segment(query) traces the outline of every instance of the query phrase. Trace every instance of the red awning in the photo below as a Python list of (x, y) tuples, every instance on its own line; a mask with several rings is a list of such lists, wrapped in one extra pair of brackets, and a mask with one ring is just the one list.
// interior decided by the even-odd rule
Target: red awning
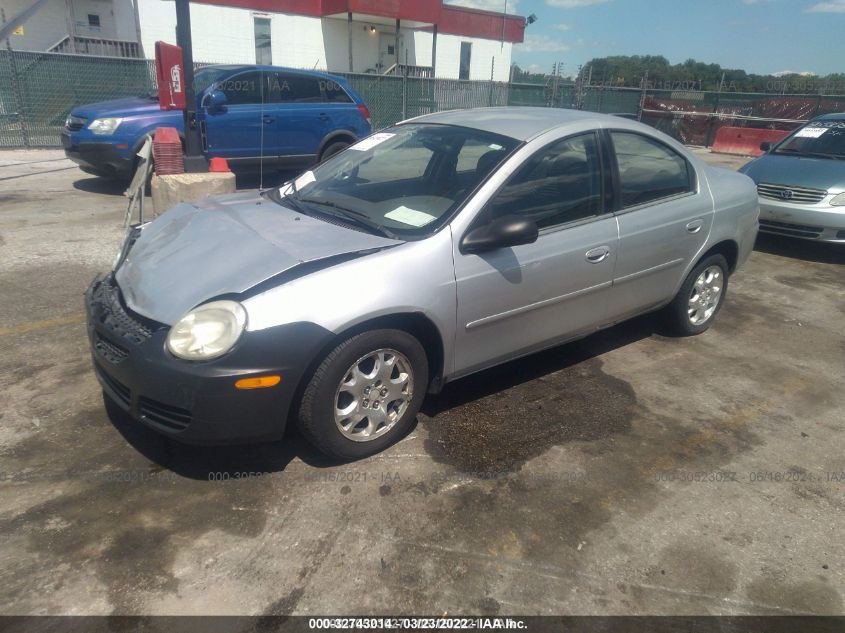
[(438, 32), (455, 35), (496, 40), (518, 43), (523, 41), (525, 24), (524, 17), (442, 4), (442, 0), (191, 0), (200, 3), (279, 13), (318, 17), (350, 13), (389, 18), (438, 26)]

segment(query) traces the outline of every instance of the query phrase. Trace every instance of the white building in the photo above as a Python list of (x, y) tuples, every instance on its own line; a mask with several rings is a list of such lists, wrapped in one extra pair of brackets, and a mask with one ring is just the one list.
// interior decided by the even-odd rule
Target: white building
[[(9, 43), (13, 49), (133, 57), (141, 57), (139, 28), (133, 0), (46, 0), (48, 1), (9, 36)], [(4, 20), (11, 20), (33, 4), (33, 0), (0, 0)]]
[[(198, 61), (236, 63), (268, 63), (282, 66), (356, 72), (386, 73), (396, 64), (414, 67), (417, 73), (429, 75), (432, 66), (439, 78), (490, 79), (492, 70), (495, 80), (508, 80), (513, 43), (522, 41), (525, 20), (521, 17), (474, 10), (443, 4), (440, 0), (205, 0), (191, 4), (193, 58)], [(175, 5), (161, 0), (138, 0), (142, 43), (145, 51), (152, 51), (156, 40), (175, 42)]]
[[(225, 63), (259, 63), (342, 72), (391, 73), (399, 71), (421, 76), (461, 79), (508, 81), (513, 43), (522, 42), (525, 23), (522, 17), (443, 4), (441, 0), (197, 0), (191, 3), (193, 59), (200, 62)], [(175, 43), (175, 3), (164, 0), (49, 0), (47, 5), (24, 24), (24, 35), (12, 36), (12, 48), (72, 52), (68, 44), (73, 41), (77, 52), (100, 54), (85, 39), (133, 43), (138, 47), (127, 54), (115, 50), (106, 54), (152, 57), (156, 40)], [(11, 14), (33, 0), (3, 0), (4, 6), (12, 2)]]

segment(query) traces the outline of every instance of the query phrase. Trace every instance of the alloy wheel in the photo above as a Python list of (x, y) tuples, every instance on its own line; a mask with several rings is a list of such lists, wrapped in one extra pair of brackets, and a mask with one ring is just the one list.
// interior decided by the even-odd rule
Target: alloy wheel
[(413, 397), (414, 377), (410, 361), (401, 353), (393, 349), (380, 349), (369, 353), (357, 360), (345, 373), (336, 391), (334, 407), (335, 422), (342, 435), (351, 440), (361, 442), (370, 441), (382, 436), (390, 430), (406, 411)]

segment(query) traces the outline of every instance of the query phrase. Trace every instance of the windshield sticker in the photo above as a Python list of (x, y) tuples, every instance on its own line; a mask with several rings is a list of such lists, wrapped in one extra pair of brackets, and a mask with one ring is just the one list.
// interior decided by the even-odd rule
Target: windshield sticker
[(492, 150), (499, 151), (503, 149), (503, 146), (493, 143), (488, 145), (488, 147)]
[(300, 190), (309, 184), (315, 181), (316, 179), (312, 171), (309, 170), (302, 174), (294, 180), (294, 185), (296, 190)]
[(313, 172), (309, 170), (294, 180), (283, 184), (279, 189), (279, 193), (283, 196), (287, 196), (301, 189), (316, 180)]
[(818, 138), (827, 132), (828, 132), (829, 128), (823, 127), (806, 127), (798, 132), (796, 135), (796, 138)]
[(401, 206), (385, 214), (385, 218), (415, 227), (422, 227), (434, 221), (436, 217), (424, 212), (419, 211), (403, 206)]
[(396, 135), (392, 133), (383, 133), (374, 134), (366, 138), (351, 146), (349, 149), (359, 151), (366, 151), (382, 143)]

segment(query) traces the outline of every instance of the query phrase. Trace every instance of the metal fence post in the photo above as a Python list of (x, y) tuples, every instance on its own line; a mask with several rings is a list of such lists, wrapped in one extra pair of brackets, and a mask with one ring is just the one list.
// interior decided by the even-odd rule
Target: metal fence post
[(495, 57), (491, 57), (491, 70), (489, 92), (488, 105), (492, 107), (493, 105), (494, 76), (495, 61)]
[(725, 79), (725, 73), (723, 73), (716, 96), (713, 109), (713, 113), (710, 119), (707, 132), (705, 139), (705, 147), (711, 147), (715, 137), (717, 123), (719, 122), (718, 111)]
[(8, 53), (10, 68), (10, 72), (11, 86), (15, 101), (15, 105), (18, 115), (23, 146), (26, 148), (30, 148), (30, 140), (28, 132), (28, 123), (26, 113), (24, 110), (24, 101), (20, 86), (15, 54), (14, 50), (8, 49)]
[(407, 117), (407, 67), (406, 65), (402, 72), (402, 120), (405, 120)]
[(821, 93), (819, 93), (815, 109), (813, 113), (810, 117), (810, 119), (815, 118), (818, 114), (821, 107), (822, 101), (822, 97)]
[(643, 79), (642, 77), (641, 94), (638, 107), (637, 121), (642, 121), (643, 112), (647, 95), (648, 77), (648, 70), (646, 70)]

